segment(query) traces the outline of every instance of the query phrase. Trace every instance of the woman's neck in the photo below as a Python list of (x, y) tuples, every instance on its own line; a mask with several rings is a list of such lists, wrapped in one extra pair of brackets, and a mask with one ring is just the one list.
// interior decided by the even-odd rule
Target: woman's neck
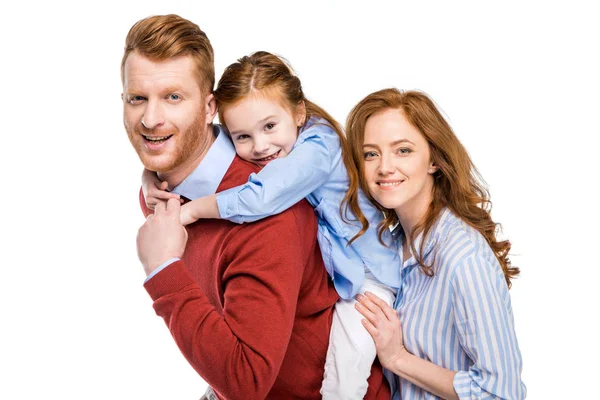
[(427, 190), (423, 195), (418, 197), (398, 208), (395, 211), (397, 215), (404, 234), (403, 247), (403, 255), (410, 254), (411, 237), (414, 229), (419, 223), (423, 221), (427, 213), (430, 204), (432, 200), (432, 192)]

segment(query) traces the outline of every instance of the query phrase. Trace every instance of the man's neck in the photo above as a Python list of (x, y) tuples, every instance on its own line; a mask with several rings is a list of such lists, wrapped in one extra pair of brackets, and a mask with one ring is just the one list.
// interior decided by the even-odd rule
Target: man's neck
[(168, 190), (172, 190), (183, 182), (200, 164), (208, 152), (215, 140), (213, 132), (213, 126), (212, 124), (208, 126), (206, 135), (207, 141), (203, 142), (194, 153), (193, 153), (182, 163), (171, 171), (163, 172), (158, 172), (157, 174), (160, 181), (167, 181), (168, 185)]

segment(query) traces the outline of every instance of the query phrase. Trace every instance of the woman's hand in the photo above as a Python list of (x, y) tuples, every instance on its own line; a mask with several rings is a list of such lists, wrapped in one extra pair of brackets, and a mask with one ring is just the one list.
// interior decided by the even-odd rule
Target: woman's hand
[(356, 296), (357, 300), (355, 307), (366, 319), (361, 321), (374, 340), (379, 360), (383, 367), (389, 369), (401, 358), (405, 355), (409, 354), (403, 344), (402, 327), (397, 312), (381, 299), (372, 293), (367, 291), (364, 296), (359, 294)]
[(176, 199), (182, 203), (179, 195), (167, 191), (168, 183), (165, 181), (160, 181), (155, 173), (146, 169), (144, 169), (142, 176), (142, 191), (145, 199), (146, 205), (149, 209), (154, 210), (157, 204), (162, 203), (166, 205), (168, 200), (172, 198)]

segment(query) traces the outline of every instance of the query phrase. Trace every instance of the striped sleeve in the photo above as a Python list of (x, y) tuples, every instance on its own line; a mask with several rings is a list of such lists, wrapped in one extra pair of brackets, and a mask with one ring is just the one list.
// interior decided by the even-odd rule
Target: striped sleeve
[(460, 344), (472, 362), (468, 370), (458, 371), (454, 379), (454, 389), (460, 399), (523, 399), (526, 395), (526, 389), (521, 380), (522, 361), (514, 329), (514, 323), (508, 290), (503, 273), (499, 265), (479, 256), (473, 255), (464, 260), (456, 270), (452, 282), (452, 300), (455, 320)]

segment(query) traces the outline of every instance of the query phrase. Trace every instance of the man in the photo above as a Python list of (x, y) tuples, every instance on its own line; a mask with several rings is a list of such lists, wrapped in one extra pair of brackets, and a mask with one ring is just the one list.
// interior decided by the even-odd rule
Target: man
[[(167, 204), (158, 204), (152, 216), (140, 192), (140, 202), (147, 219), (138, 234), (138, 255), (148, 276), (144, 286), (153, 299), (155, 310), (165, 321), (181, 351), (193, 367), (212, 388), (219, 399), (318, 399), (322, 380), (333, 307), (338, 297), (325, 271), (316, 239), (317, 225), (312, 208), (304, 200), (281, 214), (254, 223), (238, 225), (222, 220), (203, 220), (189, 226), (187, 232), (179, 221), (180, 203), (172, 198)], [(212, 124), (217, 108), (212, 92), (214, 84), (214, 68), (212, 47), (206, 35), (193, 23), (175, 15), (149, 17), (136, 23), (128, 33), (122, 65), (124, 124), (130, 140), (145, 167), (156, 172), (172, 191), (188, 198), (196, 198), (224, 190), (246, 182), (249, 175), (260, 168), (237, 158), (232, 143), (220, 127)], [(390, 399), (389, 389), (379, 367), (373, 367), (367, 398)]]

